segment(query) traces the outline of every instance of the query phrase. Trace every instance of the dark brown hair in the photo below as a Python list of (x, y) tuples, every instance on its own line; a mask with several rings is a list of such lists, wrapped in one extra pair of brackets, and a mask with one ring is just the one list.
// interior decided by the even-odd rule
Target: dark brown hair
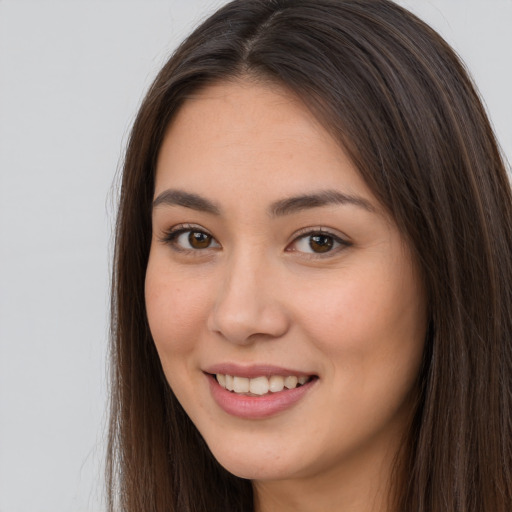
[(347, 151), (371, 190), (392, 216), (411, 247), (428, 293), (429, 325), (415, 408), (407, 438), (397, 460), (393, 510), (404, 512), (511, 512), (512, 502), (512, 200), (506, 171), (485, 111), (461, 62), (440, 36), (413, 15), (388, 0), (234, 0), (210, 17), (181, 45), (161, 71), (146, 96), (134, 124), (125, 159), (116, 235), (112, 309), (112, 402), (107, 473), (110, 510), (169, 512), (252, 511), (252, 485), (222, 469), (181, 407), (165, 380), (147, 323), (144, 298), (144, 282), (151, 237), (151, 209), (156, 159), (166, 127), (188, 95), (201, 87), (219, 81), (251, 77), (279, 83), (298, 96)]

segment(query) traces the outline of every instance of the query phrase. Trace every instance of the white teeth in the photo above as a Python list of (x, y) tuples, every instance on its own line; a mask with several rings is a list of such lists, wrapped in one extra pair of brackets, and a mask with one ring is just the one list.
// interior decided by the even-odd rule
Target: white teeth
[(257, 377), (252, 379), (236, 376), (220, 374), (216, 374), (216, 379), (220, 386), (228, 390), (236, 393), (245, 394), (250, 393), (254, 395), (263, 395), (270, 392), (274, 393), (283, 391), (283, 389), (292, 389), (305, 384), (309, 381), (309, 377), (305, 376), (285, 376), (273, 375), (268, 378), (264, 376)]
[(271, 376), (269, 380), (269, 390), (272, 392), (279, 392), (283, 390), (284, 386), (284, 378), (280, 376)]
[(287, 376), (284, 380), (284, 386), (289, 389), (292, 389), (296, 387), (298, 382), (298, 378), (295, 376)]
[(263, 376), (258, 378), (250, 379), (249, 384), (250, 392), (257, 395), (262, 395), (268, 393), (269, 389), (269, 379)]
[(227, 375), (225, 376), (226, 384), (226, 389), (230, 391), (234, 391), (234, 377), (229, 375)]
[(237, 393), (245, 393), (249, 392), (249, 379), (247, 378), (239, 377), (235, 376), (234, 379), (234, 391)]

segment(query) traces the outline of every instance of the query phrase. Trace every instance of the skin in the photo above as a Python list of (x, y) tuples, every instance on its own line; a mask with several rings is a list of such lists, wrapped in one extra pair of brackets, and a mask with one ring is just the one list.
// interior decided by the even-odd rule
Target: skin
[[(233, 474), (253, 480), (257, 511), (385, 511), (393, 461), (406, 427), (422, 355), (426, 325), (425, 294), (408, 249), (392, 220), (382, 209), (343, 150), (297, 98), (282, 87), (242, 80), (208, 86), (186, 101), (168, 128), (157, 163), (155, 198), (171, 189), (199, 195), (218, 206), (217, 214), (161, 201), (153, 207), (153, 236), (146, 278), (146, 302), (150, 328), (169, 384), (219, 462)], [(319, 376), (313, 387), (292, 407), (265, 419), (249, 420), (229, 415), (214, 402), (204, 368), (225, 362), (240, 364), (271, 364)], [(275, 201), (328, 190), (358, 198), (358, 202), (310, 207), (272, 217), (268, 210)], [(205, 248), (191, 248), (187, 232), (170, 240), (167, 232), (176, 226), (208, 234)], [(329, 231), (323, 242), (333, 242), (332, 249), (319, 253), (308, 232)]]

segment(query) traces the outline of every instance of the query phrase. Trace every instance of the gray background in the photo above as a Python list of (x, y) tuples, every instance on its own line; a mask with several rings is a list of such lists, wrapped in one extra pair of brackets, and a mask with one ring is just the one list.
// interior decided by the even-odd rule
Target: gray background
[[(84, 512), (104, 510), (101, 482), (106, 412), (109, 265), (116, 196), (115, 177), (133, 117), (143, 94), (170, 51), (206, 14), (224, 1), (175, 0), (163, 1), (50, 1), (0, 0), (0, 512)], [(512, 0), (411, 0), (402, 2), (438, 29), (467, 62), (484, 98), (505, 153), (512, 156)]]

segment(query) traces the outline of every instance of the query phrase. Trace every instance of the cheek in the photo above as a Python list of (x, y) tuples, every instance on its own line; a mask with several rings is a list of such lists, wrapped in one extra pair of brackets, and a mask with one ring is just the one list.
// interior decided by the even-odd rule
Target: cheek
[(333, 366), (348, 368), (363, 378), (367, 372), (393, 372), (396, 367), (410, 366), (414, 371), (421, 358), (426, 327), (426, 309), (423, 291), (413, 273), (403, 265), (396, 266), (384, 264), (363, 267), (360, 272), (351, 272), (310, 288), (304, 293), (295, 293), (294, 297), (308, 297), (296, 304), (301, 311), (295, 314), (301, 318), (310, 338), (321, 352), (330, 356)]
[[(359, 438), (365, 432), (369, 436), (395, 421), (400, 424), (408, 413), (410, 394), (414, 388), (421, 363), (426, 325), (426, 316), (422, 290), (414, 279), (390, 278), (385, 278), (381, 267), (376, 267), (372, 273), (369, 269), (354, 278), (337, 279), (337, 285), (325, 283), (321, 292), (318, 287), (309, 290), (310, 300), (302, 302), (301, 307), (304, 329), (325, 363), (323, 370), (331, 386), (330, 402), (339, 404), (338, 408), (326, 407), (324, 414), (332, 428), (332, 437), (336, 438), (339, 424), (345, 425), (347, 438)], [(349, 423), (345, 423), (347, 415), (352, 419)]]
[(146, 307), (149, 325), (156, 347), (162, 360), (169, 356), (186, 353), (193, 350), (198, 339), (201, 326), (205, 324), (210, 298), (207, 293), (208, 287), (196, 281), (191, 281), (175, 272), (170, 271), (155, 258), (150, 259), (146, 273), (145, 290)]

